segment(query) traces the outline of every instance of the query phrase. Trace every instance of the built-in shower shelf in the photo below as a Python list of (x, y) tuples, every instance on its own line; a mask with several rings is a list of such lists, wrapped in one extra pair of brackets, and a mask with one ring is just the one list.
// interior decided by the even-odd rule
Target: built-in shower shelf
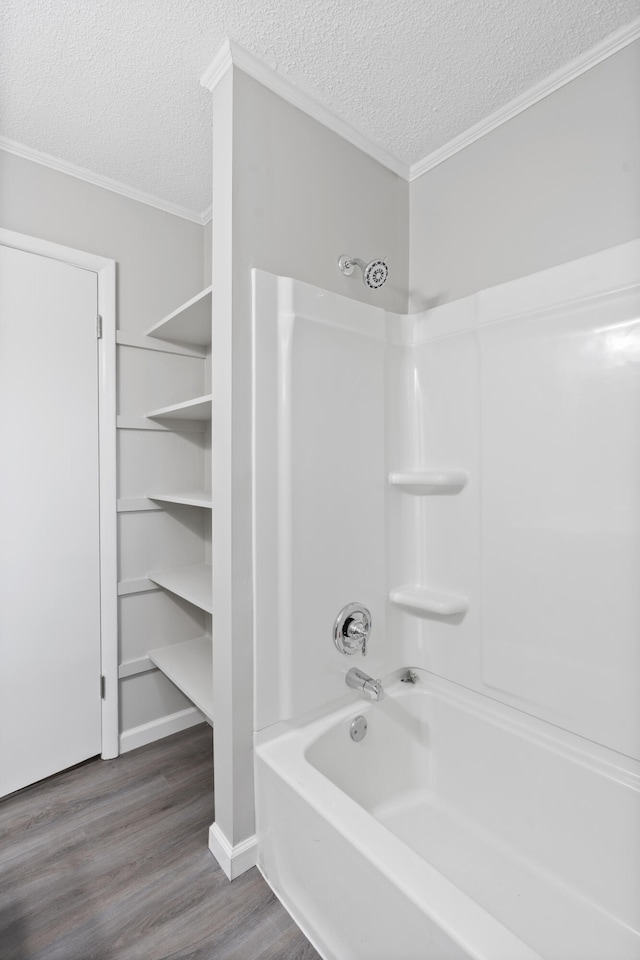
[(212, 639), (206, 636), (148, 651), (148, 659), (171, 680), (204, 715), (210, 724), (213, 724), (213, 682), (212, 659)]
[(212, 288), (210, 286), (198, 294), (147, 330), (146, 335), (159, 339), (192, 345), (207, 346), (211, 345), (212, 325)]
[(211, 410), (212, 394), (195, 398), (154, 410), (146, 414), (147, 418), (206, 421), (211, 419)]
[(391, 602), (407, 609), (417, 614), (433, 615), (443, 617), (464, 614), (468, 608), (468, 601), (466, 597), (446, 594), (414, 586), (404, 586), (391, 591), (390, 596)]
[(196, 564), (194, 565), (176, 567), (148, 573), (147, 576), (150, 581), (184, 599), (207, 612), (212, 614), (212, 567), (208, 564)]
[(391, 485), (400, 487), (411, 493), (418, 495), (423, 494), (442, 494), (459, 492), (466, 484), (468, 479), (468, 472), (459, 470), (435, 470), (431, 471), (390, 473), (388, 478)]
[(146, 494), (147, 499), (164, 503), (194, 506), (211, 509), (212, 505), (212, 498), (210, 492), (202, 490), (187, 490), (172, 493), (166, 492), (154, 492)]

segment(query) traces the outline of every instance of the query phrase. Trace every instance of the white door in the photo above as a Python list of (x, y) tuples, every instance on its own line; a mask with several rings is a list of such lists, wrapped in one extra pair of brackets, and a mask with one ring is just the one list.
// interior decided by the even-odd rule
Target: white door
[(0, 797), (101, 752), (98, 373), (96, 327), (97, 274), (66, 263), (0, 245)]

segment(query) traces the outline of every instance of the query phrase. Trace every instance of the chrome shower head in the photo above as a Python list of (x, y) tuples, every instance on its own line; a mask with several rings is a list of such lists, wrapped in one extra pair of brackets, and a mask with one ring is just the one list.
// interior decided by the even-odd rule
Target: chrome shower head
[(363, 279), (364, 284), (371, 289), (376, 290), (383, 286), (387, 279), (389, 272), (387, 262), (383, 259), (375, 259), (366, 264), (360, 259), (344, 255), (339, 258), (338, 264), (341, 271), (345, 276), (351, 276), (355, 265), (358, 265), (362, 271)]

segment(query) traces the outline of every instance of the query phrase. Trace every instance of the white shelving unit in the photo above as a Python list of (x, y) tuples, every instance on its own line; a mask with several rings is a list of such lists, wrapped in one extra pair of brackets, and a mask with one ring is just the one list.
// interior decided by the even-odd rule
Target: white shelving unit
[(422, 471), (390, 473), (388, 479), (390, 484), (403, 489), (407, 492), (419, 495), (426, 495), (456, 493), (463, 489), (467, 482), (468, 478), (466, 471), (456, 470), (433, 470), (431, 471)]
[(208, 564), (198, 564), (186, 566), (179, 566), (158, 571), (148, 572), (148, 579), (172, 593), (186, 600), (209, 613), (212, 613), (212, 567)]
[[(209, 721), (213, 723), (213, 702), (212, 643), (210, 635), (177, 642), (147, 651), (149, 660), (168, 677)], [(203, 348), (203, 359), (211, 344), (212, 321), (211, 312), (211, 287), (210, 286), (147, 330), (147, 336), (181, 345)], [(147, 573), (148, 580), (170, 593), (187, 601), (211, 615), (212, 610), (212, 569), (210, 563), (205, 562), (152, 570)], [(205, 431), (211, 419), (211, 394), (206, 394), (146, 412), (147, 421), (161, 420), (165, 428), (177, 431), (200, 428)], [(191, 506), (210, 511), (212, 506), (211, 494), (205, 487), (204, 475), (193, 487), (179, 490), (162, 490), (162, 478), (158, 477), (158, 486), (146, 493), (146, 499), (157, 506), (170, 505)]]
[(434, 615), (440, 617), (445, 617), (461, 615), (468, 611), (468, 601), (466, 597), (446, 594), (416, 586), (403, 586), (390, 591), (390, 601), (396, 605), (404, 608), (418, 615)]
[(152, 492), (145, 494), (148, 500), (174, 504), (194, 506), (209, 509), (212, 507), (212, 500), (210, 492), (203, 490), (189, 490), (172, 493), (164, 492)]
[(147, 418), (152, 419), (164, 419), (208, 421), (211, 419), (211, 408), (212, 396), (209, 394), (204, 396), (191, 399), (157, 409), (146, 414)]
[(212, 648), (211, 639), (206, 636), (149, 651), (148, 657), (185, 695), (204, 715), (209, 723), (213, 725), (212, 658)]
[(146, 335), (152, 337), (163, 340), (192, 345), (211, 346), (211, 323), (212, 287), (210, 286), (155, 324), (146, 331)]

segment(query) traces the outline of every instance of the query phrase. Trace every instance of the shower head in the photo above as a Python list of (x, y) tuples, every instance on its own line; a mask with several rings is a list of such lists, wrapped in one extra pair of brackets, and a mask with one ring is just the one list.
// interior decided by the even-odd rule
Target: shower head
[(376, 290), (383, 286), (387, 279), (389, 272), (387, 262), (383, 259), (375, 259), (366, 264), (359, 258), (349, 257), (344, 255), (339, 258), (338, 264), (341, 271), (345, 276), (351, 276), (355, 265), (358, 265), (362, 271), (364, 285), (371, 289)]

